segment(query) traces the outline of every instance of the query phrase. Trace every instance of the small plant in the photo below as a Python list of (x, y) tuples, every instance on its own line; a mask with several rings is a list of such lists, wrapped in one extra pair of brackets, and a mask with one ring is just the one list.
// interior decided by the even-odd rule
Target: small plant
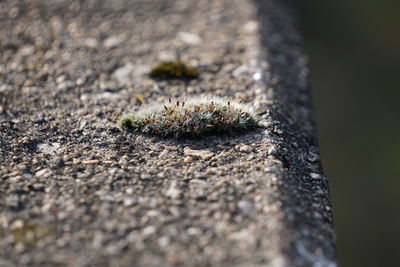
[(197, 69), (187, 67), (183, 62), (179, 61), (168, 61), (160, 64), (154, 68), (153, 68), (149, 74), (150, 77), (154, 79), (193, 79), (197, 78), (199, 74)]
[(128, 116), (122, 119), (118, 124), (124, 129), (141, 132), (147, 134), (153, 134), (166, 137), (198, 137), (211, 134), (228, 134), (241, 132), (260, 127), (255, 117), (247, 106), (236, 102), (226, 101), (220, 98), (206, 98), (194, 99), (194, 98), (187, 101), (169, 101), (163, 104), (150, 106), (139, 112), (133, 115)]

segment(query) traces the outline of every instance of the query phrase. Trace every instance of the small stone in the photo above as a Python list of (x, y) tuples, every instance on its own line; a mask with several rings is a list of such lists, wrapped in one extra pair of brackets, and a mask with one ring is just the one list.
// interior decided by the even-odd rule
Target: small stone
[(197, 179), (207, 179), (208, 177), (209, 176), (205, 173), (201, 172), (195, 172), (194, 177)]
[(185, 43), (187, 44), (194, 45), (200, 44), (202, 40), (201, 40), (200, 36), (197, 35), (192, 33), (186, 32), (179, 32), (177, 35), (177, 37)]
[(154, 226), (147, 226), (147, 227), (143, 229), (142, 234), (144, 237), (154, 234), (157, 230), (158, 229)]
[(242, 65), (238, 67), (232, 71), (232, 75), (233, 77), (237, 77), (243, 74), (248, 72), (248, 66), (246, 65)]
[(54, 161), (54, 166), (58, 168), (62, 167), (64, 164), (64, 162), (62, 158), (61, 157), (57, 157)]
[(129, 164), (127, 159), (123, 157), (123, 159), (122, 157), (119, 161), (119, 164), (123, 167), (127, 167), (128, 165)]
[(104, 40), (103, 45), (104, 47), (109, 48), (114, 48), (120, 46), (125, 40), (126, 39), (121, 36), (113, 35), (115, 36), (111, 36)]
[(76, 83), (77, 86), (81, 86), (85, 84), (86, 82), (86, 78), (84, 77), (80, 77), (82, 78), (78, 78), (75, 83)]
[(11, 228), (12, 230), (24, 227), (24, 221), (20, 219), (15, 220), (10, 226), (10, 230)]
[(83, 130), (86, 126), (88, 122), (86, 120), (82, 120), (81, 122), (80, 120), (79, 126), (79, 130)]
[(167, 236), (164, 236), (158, 239), (158, 245), (161, 247), (165, 247), (169, 245), (171, 241), (171, 237)]
[(190, 185), (197, 187), (201, 187), (205, 188), (209, 186), (209, 183), (203, 180), (197, 179), (194, 179), (190, 180)]
[(59, 84), (65, 81), (66, 77), (65, 75), (61, 75), (56, 78), (56, 83)]
[(103, 100), (112, 101), (117, 101), (119, 100), (121, 96), (117, 94), (110, 92), (105, 92), (103, 93), (94, 95), (94, 98), (99, 101)]
[(240, 173), (240, 169), (236, 167), (235, 167), (232, 169), (232, 173), (236, 174), (239, 173)]
[(57, 86), (57, 90), (60, 91), (66, 91), (74, 87), (74, 83), (71, 81), (62, 81), (64, 82), (60, 82)]
[(49, 212), (52, 207), (53, 203), (52, 205), (52, 202), (47, 202), (39, 209), (44, 213), (45, 213)]
[(92, 38), (87, 38), (84, 42), (84, 44), (85, 46), (90, 48), (94, 48), (98, 47), (98, 43), (99, 44), (97, 40), (98, 39)]
[(157, 174), (157, 177), (160, 178), (165, 178), (166, 176), (165, 172), (161, 172)]
[(205, 173), (209, 175), (214, 175), (218, 173), (218, 172), (217, 168), (208, 168)]
[(118, 89), (118, 86), (116, 82), (114, 81), (101, 81), (99, 84), (100, 89), (106, 91), (106, 90), (110, 91), (114, 91)]
[(160, 216), (160, 212), (157, 210), (148, 210), (150, 211), (146, 212), (146, 216), (151, 217), (156, 217)]
[(191, 227), (187, 229), (187, 231), (188, 235), (195, 236), (199, 235), (201, 234), (201, 230), (199, 228), (193, 227)]
[(24, 171), (28, 170), (28, 166), (24, 163), (20, 164), (16, 167), (20, 170), (23, 171)]
[(273, 156), (277, 154), (277, 150), (275, 146), (271, 146), (268, 150), (268, 155), (269, 155)]
[(84, 165), (94, 165), (99, 163), (99, 160), (87, 160), (80, 162)]
[(319, 159), (319, 155), (317, 153), (311, 152), (310, 152), (307, 157), (307, 160), (312, 163), (314, 163), (318, 161)]
[(123, 203), (125, 207), (129, 207), (132, 206), (137, 203), (136, 199), (132, 197), (126, 197), (128, 198), (124, 198)]
[(30, 179), (34, 176), (32, 174), (28, 173), (24, 173), (23, 172), (22, 177), (26, 179)]
[(258, 25), (257, 21), (251, 20), (253, 21), (249, 21), (245, 23), (242, 27), (243, 31), (250, 34), (251, 33), (255, 33), (258, 29)]
[(152, 178), (152, 175), (147, 173), (143, 173), (140, 175), (140, 179), (143, 180), (147, 180)]
[(32, 54), (33, 54), (34, 50), (35, 50), (33, 46), (31, 45), (28, 45), (24, 46), (19, 49), (19, 53), (23, 56), (28, 56)]
[(187, 147), (185, 147), (184, 150), (184, 155), (186, 156), (190, 156), (200, 158), (204, 160), (207, 160), (213, 157), (214, 153), (208, 150), (197, 150), (191, 149)]
[(179, 148), (176, 146), (167, 146), (164, 148), (170, 151), (178, 151)]
[(321, 175), (316, 173), (310, 173), (310, 177), (313, 179), (321, 179)]
[(181, 196), (182, 192), (178, 187), (177, 183), (176, 182), (172, 182), (170, 186), (166, 192), (165, 191), (165, 196), (166, 196), (172, 199), (179, 199)]
[(239, 145), (238, 149), (240, 152), (249, 153), (253, 151), (253, 148), (251, 146), (247, 145)]
[(46, 168), (44, 169), (42, 169), (36, 172), (35, 175), (36, 177), (47, 178), (51, 176), (51, 170)]
[(187, 163), (192, 163), (193, 162), (193, 158), (189, 156), (188, 156), (184, 158), (184, 162)]
[(39, 191), (44, 189), (44, 185), (39, 183), (36, 183), (32, 185), (32, 188), (35, 190)]
[(7, 177), (10, 178), (12, 178), (20, 176), (20, 172), (18, 171), (13, 171), (15, 172), (10, 172)]
[(58, 143), (52, 143), (48, 144), (42, 143), (37, 145), (37, 148), (41, 153), (51, 155), (55, 155), (59, 149), (60, 148), (60, 144)]

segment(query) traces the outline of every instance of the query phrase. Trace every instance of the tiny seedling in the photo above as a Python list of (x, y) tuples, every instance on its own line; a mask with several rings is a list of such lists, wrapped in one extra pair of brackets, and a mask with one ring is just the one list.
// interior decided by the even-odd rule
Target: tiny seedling
[(198, 77), (199, 73), (197, 69), (188, 67), (182, 62), (180, 61), (169, 61), (161, 63), (160, 64), (153, 68), (149, 74), (150, 77), (154, 79), (194, 79)]
[(247, 105), (242, 104), (232, 101), (225, 100), (221, 98), (201, 98), (199, 99), (193, 98), (186, 101), (172, 101), (171, 99), (163, 104), (153, 105), (145, 107), (140, 111), (135, 114), (123, 118), (119, 123), (122, 128), (147, 134), (152, 134), (167, 137), (199, 137), (212, 134), (229, 134), (241, 132), (256, 128), (260, 126), (255, 116)]

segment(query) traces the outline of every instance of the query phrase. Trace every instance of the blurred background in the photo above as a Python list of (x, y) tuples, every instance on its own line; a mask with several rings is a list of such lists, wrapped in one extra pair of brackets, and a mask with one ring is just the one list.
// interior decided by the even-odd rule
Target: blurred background
[(310, 0), (299, 3), (306, 52), (310, 58), (311, 80), (313, 90), (318, 132), (323, 165), (330, 182), (338, 244), (338, 250), (341, 266), (400, 266), (400, 84), (400, 1), (383, 0), (379, 1), (371, 0), (358, 1), (340, 0), (331, 1)]

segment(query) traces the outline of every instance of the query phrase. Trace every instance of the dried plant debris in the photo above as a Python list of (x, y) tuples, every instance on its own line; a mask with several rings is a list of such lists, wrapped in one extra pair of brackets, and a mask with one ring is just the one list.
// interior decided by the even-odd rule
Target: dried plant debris
[(220, 98), (193, 98), (186, 101), (169, 101), (163, 104), (147, 106), (143, 110), (122, 119), (119, 124), (122, 128), (147, 134), (153, 134), (165, 137), (198, 137), (215, 134), (229, 134), (243, 132), (260, 127), (258, 122), (250, 107), (246, 105)]
[(198, 77), (199, 73), (197, 69), (188, 67), (182, 62), (180, 61), (169, 61), (161, 63), (160, 64), (153, 68), (149, 74), (150, 77), (154, 79), (194, 79)]

